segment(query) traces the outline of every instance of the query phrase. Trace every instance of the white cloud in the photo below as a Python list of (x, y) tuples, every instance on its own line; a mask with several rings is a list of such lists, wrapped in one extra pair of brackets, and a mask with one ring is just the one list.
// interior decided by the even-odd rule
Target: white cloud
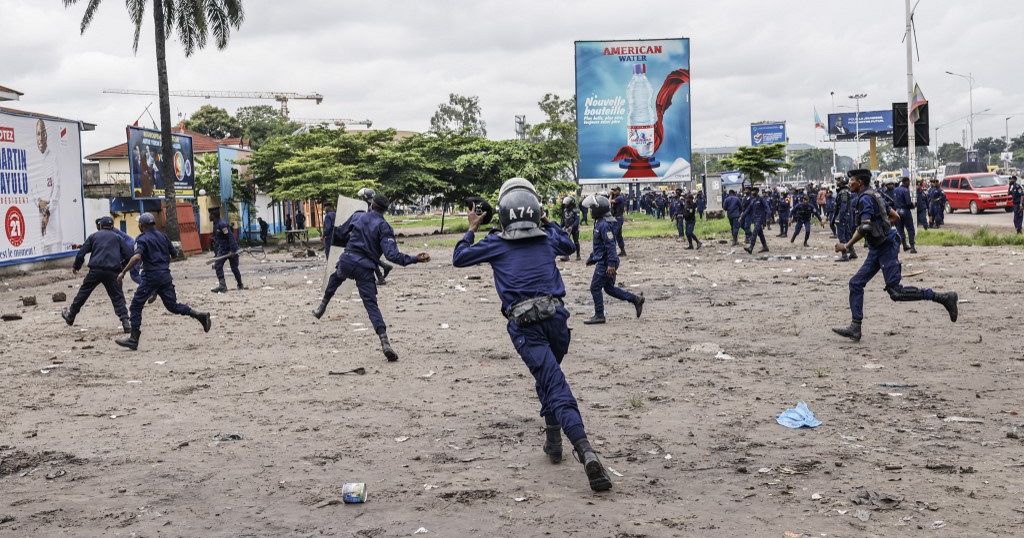
[[(693, 137), (695, 145), (723, 145), (747, 140), (750, 121), (788, 120), (791, 141), (817, 144), (822, 133), (813, 131), (813, 106), (824, 116), (831, 108), (829, 92), (835, 89), (838, 104), (851, 104), (845, 96), (855, 91), (867, 92), (864, 108), (883, 108), (906, 97), (903, 3), (895, 0), (862, 0), (858, 2), (802, 2), (651, 0), (638, 5), (603, 0), (525, 1), (420, 0), (360, 2), (321, 0), (282, 2), (246, 0), (247, 19), (226, 50), (207, 49), (186, 60), (176, 41), (168, 43), (170, 80), (173, 89), (279, 90), (324, 93), (324, 103), (292, 102), (292, 116), (371, 118), (377, 126), (424, 131), (435, 108), (451, 92), (479, 95), (491, 136), (511, 137), (515, 113), (537, 118), (536, 103), (544, 93), (573, 94), (573, 40), (687, 36), (692, 40)], [(144, 31), (138, 55), (131, 54), (132, 31), (122, 1), (105, 0), (86, 35), (78, 35), (82, 6), (64, 10), (58, 0), (0, 0), (0, 34), (5, 36), (0, 82), (26, 93), (18, 107), (97, 122), (100, 129), (84, 139), (87, 152), (123, 141), (123, 126), (135, 120), (154, 97), (102, 95), (102, 88), (154, 89), (156, 85), (151, 32)], [(1003, 135), (1003, 116), (1022, 110), (1022, 79), (1015, 62), (1024, 49), (1015, 32), (1024, 22), (1017, 0), (991, 0), (982, 9), (975, 3), (922, 0), (917, 16), (921, 61), (914, 69), (931, 105), (934, 126), (967, 115), (967, 84), (943, 71), (971, 71), (976, 78), (975, 111), (990, 108), (996, 115), (976, 118), (975, 137)], [(174, 99), (171, 114), (188, 113), (205, 102), (198, 99)], [(959, 123), (941, 129), (940, 139), (959, 138)], [(253, 102), (226, 101), (215, 103), (231, 110)], [(1024, 130), (1024, 115), (1011, 122), (1011, 132)]]

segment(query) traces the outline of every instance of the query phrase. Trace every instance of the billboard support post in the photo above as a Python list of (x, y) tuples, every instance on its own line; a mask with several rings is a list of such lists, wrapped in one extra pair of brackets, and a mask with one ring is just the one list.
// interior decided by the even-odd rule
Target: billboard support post
[[(906, 110), (908, 131), (907, 135), (908, 157), (908, 173), (912, 185), (916, 185), (916, 126), (913, 120), (914, 86), (912, 44), (913, 37), (913, 15), (910, 0), (905, 0), (906, 12), (906, 29), (905, 34), (907, 65), (907, 79), (908, 105)], [(916, 197), (916, 189), (912, 189), (911, 195)]]

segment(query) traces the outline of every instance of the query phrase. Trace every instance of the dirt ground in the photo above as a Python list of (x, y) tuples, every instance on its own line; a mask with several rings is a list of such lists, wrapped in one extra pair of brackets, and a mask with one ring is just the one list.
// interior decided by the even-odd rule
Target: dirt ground
[[(61, 290), (72, 296), (79, 281), (67, 271), (46, 271), (0, 281), (0, 313), (19, 313), (24, 319), (0, 323), (0, 535), (9, 536), (411, 536), (523, 536), (914, 536), (1003, 536), (1024, 534), (1024, 334), (1021, 325), (1023, 250), (1007, 248), (927, 248), (904, 258), (904, 273), (927, 271), (904, 282), (960, 291), (961, 320), (953, 325), (937, 303), (891, 303), (878, 276), (868, 288), (864, 340), (854, 344), (834, 336), (828, 328), (848, 322), (847, 280), (857, 266), (833, 262), (828, 236), (817, 227), (809, 250), (769, 236), (775, 257), (763, 261), (720, 243), (692, 253), (670, 239), (631, 241), (619, 281), (649, 298), (642, 320), (635, 319), (630, 305), (611, 301), (605, 326), (583, 326), (591, 310), (590, 269), (575, 261), (562, 264), (574, 341), (564, 365), (591, 437), (615, 476), (611, 493), (591, 493), (581, 467), (570, 458), (553, 467), (541, 451), (543, 433), (532, 379), (508, 340), (488, 268), (453, 269), (450, 250), (432, 249), (433, 263), (397, 269), (379, 296), (400, 361), (386, 364), (359, 300), (335, 300), (320, 322), (308, 313), (319, 297), (323, 261), (276, 254), (263, 264), (244, 259), (242, 267), (251, 290), (212, 296), (213, 274), (201, 256), (173, 266), (180, 299), (214, 314), (214, 331), (204, 335), (196, 321), (167, 314), (159, 304), (146, 307), (140, 351), (130, 353), (112, 343), (120, 328), (100, 288), (71, 327), (65, 326), (50, 295)], [(815, 429), (791, 430), (775, 423), (776, 414), (804, 400), (824, 424)], [(366, 482), (369, 500), (360, 506), (339, 504), (343, 482)], [(401, 249), (415, 254), (419, 239), (405, 238)], [(39, 306), (21, 307), (22, 295), (37, 295)], [(367, 375), (327, 375), (362, 366)]]

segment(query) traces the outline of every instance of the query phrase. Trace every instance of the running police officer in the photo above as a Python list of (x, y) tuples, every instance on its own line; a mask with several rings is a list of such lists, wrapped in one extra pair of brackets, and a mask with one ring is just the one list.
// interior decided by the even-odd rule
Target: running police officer
[(723, 202), (723, 207), (729, 220), (732, 238), (732, 246), (737, 246), (741, 211), (741, 201), (734, 190), (729, 190)]
[(810, 201), (806, 194), (801, 193), (796, 204), (793, 206), (793, 220), (796, 224), (794, 232), (790, 242), (793, 243), (803, 228), (804, 232), (803, 247), (809, 247), (808, 242), (811, 230), (811, 218), (817, 218), (823, 229), (824, 225), (819, 214)]
[(903, 177), (900, 182), (900, 186), (896, 187), (893, 192), (894, 208), (900, 217), (900, 221), (897, 228), (903, 246), (903, 250), (912, 253), (917, 253), (916, 248), (916, 231), (914, 225), (914, 217), (913, 210), (915, 206), (910, 193), (910, 177)]
[(398, 356), (391, 346), (386, 332), (387, 328), (377, 303), (377, 285), (374, 272), (382, 255), (392, 262), (402, 266), (428, 262), (431, 256), (422, 252), (415, 257), (400, 253), (392, 228), (385, 219), (383, 214), (391, 204), (385, 195), (378, 194), (372, 197), (370, 211), (355, 213), (344, 225), (335, 228), (339, 245), (344, 245), (344, 251), (336, 264), (336, 272), (331, 275), (320, 305), (312, 313), (319, 319), (324, 313), (328, 303), (345, 279), (355, 279), (357, 289), (365, 309), (380, 341), (383, 353), (389, 362), (398, 361)]
[[(624, 218), (626, 207), (626, 199), (621, 193), (621, 188), (615, 185), (611, 190), (612, 197), (609, 200), (611, 207), (611, 215), (613, 215), (615, 240), (619, 249), (618, 256), (626, 256), (623, 234)], [(592, 215), (596, 225), (596, 223), (600, 217)]]
[(130, 307), (130, 334), (128, 338), (115, 340), (117, 344), (132, 350), (138, 349), (141, 330), (142, 310), (148, 298), (154, 294), (158, 294), (167, 310), (175, 314), (188, 316), (200, 322), (205, 332), (209, 332), (212, 324), (210, 314), (195, 311), (188, 306), (177, 302), (174, 284), (169, 267), (173, 252), (173, 246), (167, 236), (158, 230), (153, 215), (149, 213), (143, 213), (139, 218), (139, 226), (142, 232), (136, 239), (135, 253), (117, 277), (118, 284), (122, 283), (124, 277), (135, 265), (142, 263), (142, 282), (135, 291)]
[(637, 318), (641, 317), (644, 301), (643, 294), (635, 295), (615, 285), (617, 270), (620, 261), (616, 253), (616, 249), (614, 229), (616, 225), (615, 217), (609, 214), (611, 207), (608, 199), (600, 195), (591, 195), (584, 200), (583, 205), (589, 208), (594, 221), (593, 242), (593, 249), (586, 265), (594, 265), (595, 269), (590, 288), (594, 302), (595, 315), (583, 323), (588, 325), (605, 323), (603, 292), (607, 292), (610, 296), (634, 304)]
[(836, 243), (835, 252), (844, 252), (864, 237), (868, 246), (868, 254), (862, 266), (849, 281), (849, 300), (852, 319), (850, 326), (832, 329), (836, 333), (855, 341), (860, 341), (862, 328), (864, 289), (868, 282), (881, 270), (885, 281), (885, 289), (893, 301), (932, 301), (942, 304), (946, 309), (952, 322), (956, 322), (958, 315), (958, 297), (956, 292), (937, 293), (927, 288), (919, 288), (901, 285), (901, 265), (899, 260), (900, 240), (892, 224), (898, 221), (899, 216), (892, 208), (887, 209), (881, 195), (870, 189), (871, 175), (870, 170), (851, 170), (848, 174), (850, 178), (850, 186), (855, 196), (855, 226), (852, 238), (846, 243)]
[[(484, 219), (483, 215), (475, 211), (468, 211), (469, 230), (454, 248), (453, 263), (454, 267), (467, 267), (483, 263), (491, 265), (503, 315), (508, 319), (507, 330), (514, 346), (535, 379), (537, 392), (546, 426), (546, 440), (542, 448), (554, 464), (562, 460), (561, 431), (568, 437), (594, 491), (604, 491), (613, 487), (610, 478), (588, 440), (577, 402), (559, 365), (569, 349), (570, 333), (567, 324), (569, 313), (564, 307), (565, 286), (554, 260), (556, 256), (573, 253), (574, 245), (564, 230), (550, 223), (542, 216), (543, 210), (533, 185), (525, 179), (513, 178), (501, 186), (497, 210), (502, 231), (493, 231), (474, 246), (475, 234)], [(604, 198), (604, 212), (608, 211), (608, 200)], [(614, 253), (614, 236), (610, 236), (611, 244)]]
[[(561, 227), (572, 239), (575, 246), (575, 250), (576, 260), (581, 260), (579, 239), (580, 227), (580, 215), (576, 208), (576, 202), (574, 197), (570, 196), (565, 196), (562, 201), (561, 215)], [(569, 261), (569, 255), (566, 255), (561, 258), (562, 261)]]
[(121, 321), (125, 333), (130, 333), (130, 323), (122, 287), (118, 280), (118, 275), (127, 260), (132, 257), (132, 252), (127, 245), (113, 230), (114, 223), (112, 217), (104, 216), (97, 220), (99, 230), (88, 237), (76, 255), (72, 271), (76, 275), (84, 263), (85, 254), (90, 254), (88, 273), (85, 277), (79, 290), (69, 307), (63, 309), (61, 314), (67, 325), (73, 325), (77, 315), (96, 287), (102, 284), (107, 292), (116, 314)]
[(688, 246), (685, 250), (694, 250), (694, 241), (698, 250), (702, 247), (702, 243), (697, 237), (694, 232), (696, 219), (696, 215), (698, 211), (697, 206), (693, 194), (687, 193), (682, 203), (680, 210), (680, 214), (676, 214), (676, 219), (682, 221), (685, 231), (685, 235), (688, 242)]
[(743, 249), (750, 255), (758, 239), (760, 239), (762, 246), (759, 252), (767, 252), (769, 251), (763, 231), (765, 225), (770, 211), (767, 201), (761, 196), (759, 188), (755, 187), (751, 187), (750, 192), (750, 197), (748, 204), (740, 218), (750, 223), (753, 227), (749, 238), (749, 244)]
[(1022, 234), (1022, 224), (1024, 224), (1024, 207), (1020, 206), (1024, 197), (1024, 188), (1018, 182), (1017, 176), (1011, 176), (1009, 180), (1009, 185), (1008, 194), (1011, 196), (1013, 208), (1013, 223), (1017, 234)]
[(218, 282), (218, 286), (209, 291), (216, 293), (225, 293), (227, 289), (223, 267), (228, 261), (239, 291), (244, 289), (239, 266), (239, 258), (238, 254), (239, 246), (232, 230), (226, 220), (220, 218), (220, 208), (209, 208), (210, 219), (214, 221), (213, 228), (212, 246), (215, 256), (219, 258), (213, 265)]
[(778, 219), (780, 231), (777, 237), (788, 237), (788, 229), (792, 204), (790, 197), (788, 192), (782, 192), (778, 198), (777, 207)]
[[(853, 235), (852, 224), (853, 203), (854, 197), (849, 188), (847, 178), (845, 176), (836, 179), (837, 191), (835, 210), (831, 220), (835, 223), (836, 234), (839, 242), (846, 244)], [(846, 262), (857, 257), (857, 256), (852, 244), (850, 248), (842, 253), (838, 261)]]

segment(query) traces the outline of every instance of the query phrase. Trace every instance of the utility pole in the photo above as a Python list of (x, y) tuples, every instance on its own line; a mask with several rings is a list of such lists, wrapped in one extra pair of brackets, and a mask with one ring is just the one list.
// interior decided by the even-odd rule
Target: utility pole
[[(832, 168), (833, 180), (835, 175), (838, 171), (837, 152), (836, 144), (836, 140), (834, 137), (830, 137), (828, 131), (828, 126), (826, 121), (826, 126), (825, 131), (827, 137), (832, 138), (832, 148), (833, 164)], [(830, 92), (832, 104), (832, 113), (835, 114), (836, 110), (835, 99), (835, 91)]]
[(1008, 125), (1009, 120), (1013, 118), (1013, 116), (1005, 117), (1005, 136), (1004, 140), (1005, 144), (1005, 150), (1008, 151), (1010, 143)]
[(971, 72), (966, 75), (955, 73), (950, 71), (946, 71), (946, 74), (963, 78), (969, 82), (969, 116), (968, 125), (970, 132), (970, 144), (964, 146), (969, 150), (973, 149), (974, 137), (974, 133), (973, 129), (974, 123), (973, 100), (973, 88), (975, 81)]
[(515, 130), (518, 140), (526, 140), (526, 115), (515, 115)]
[(905, 36), (907, 65), (907, 104), (906, 111), (907, 115), (908, 157), (908, 172), (912, 185), (916, 185), (916, 127), (912, 117), (912, 111), (914, 96), (913, 53), (913, 11), (909, 0), (905, 0), (906, 12), (906, 32)]
[(862, 163), (861, 158), (859, 124), (860, 100), (866, 97), (867, 93), (857, 93), (848, 97), (856, 101), (855, 130), (857, 160), (858, 168)]

